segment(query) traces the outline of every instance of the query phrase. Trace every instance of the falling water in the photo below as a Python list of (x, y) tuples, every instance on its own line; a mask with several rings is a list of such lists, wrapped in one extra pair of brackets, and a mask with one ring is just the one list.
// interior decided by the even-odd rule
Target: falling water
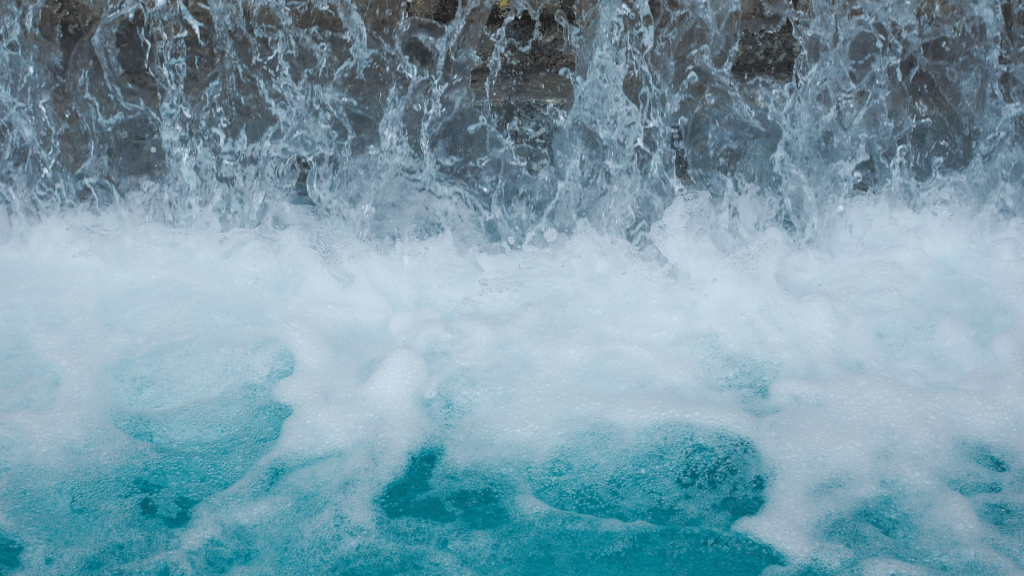
[(1024, 5), (1018, 1), (668, 0), (7, 0), (0, 8), (0, 574), (761, 574), (769, 575), (1024, 574), (1024, 108)]

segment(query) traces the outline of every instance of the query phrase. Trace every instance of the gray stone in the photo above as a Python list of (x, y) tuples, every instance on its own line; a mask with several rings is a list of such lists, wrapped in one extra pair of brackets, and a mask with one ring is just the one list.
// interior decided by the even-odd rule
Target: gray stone
[(215, 70), (217, 60), (214, 52), (213, 37), (215, 31), (214, 20), (207, 4), (197, 0), (183, 0), (183, 4), (189, 15), (198, 26), (185, 26), (186, 68), (186, 74), (184, 84), (186, 94), (193, 95), (204, 90), (209, 83)]
[[(490, 88), (490, 100), (499, 102), (520, 101), (544, 102), (563, 108), (571, 107), (573, 96), (572, 84), (566, 74), (575, 71), (575, 57), (565, 45), (562, 26), (558, 21), (557, 15), (560, 10), (568, 24), (575, 23), (575, 12), (571, 0), (559, 0), (557, 4), (548, 4), (541, 9), (536, 20), (526, 10), (509, 20), (509, 1), (503, 0), (494, 5), (487, 19), (486, 26), (491, 36), (504, 24), (506, 39), (510, 45), (501, 55), (501, 65), (495, 82)], [(477, 51), (482, 63), (472, 71), (471, 86), (478, 98), (488, 98), (486, 82), (491, 72), (487, 64), (491, 57), (494, 47), (494, 41), (488, 36)]]
[(458, 0), (412, 0), (409, 4), (408, 12), (410, 16), (418, 17), (433, 20), (443, 24), (447, 24), (453, 20), (457, 13), (459, 6)]
[(1004, 21), (1003, 54), (1003, 58), (1008, 60), (1015, 56), (1017, 56), (1024, 47), (1024, 5), (1018, 1), (1014, 2), (1008, 1), (1001, 4), (1001, 10)]
[(87, 3), (76, 0), (48, 0), (44, 5), (40, 13), (39, 29), (40, 33), (45, 39), (57, 42), (63, 55), (63, 66), (67, 67), (72, 54), (81, 41), (90, 36), (99, 20), (100, 10), (96, 9)]
[(763, 29), (753, 32), (743, 29), (739, 42), (738, 52), (731, 71), (736, 77), (746, 80), (760, 76), (766, 76), (782, 82), (788, 82), (793, 79), (795, 61), (801, 50), (801, 46), (793, 36), (793, 22), (787, 19), (777, 30)]

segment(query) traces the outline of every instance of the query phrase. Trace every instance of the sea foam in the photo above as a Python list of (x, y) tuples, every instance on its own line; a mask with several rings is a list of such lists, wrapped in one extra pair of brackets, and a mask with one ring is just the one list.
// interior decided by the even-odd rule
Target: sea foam
[(285, 228), (217, 232), (120, 223), (67, 214), (16, 234), (0, 248), (2, 366), (0, 381), (0, 571), (21, 573), (260, 574), (340, 573), (351, 574), (1024, 574), (1024, 420), (1021, 225), (933, 210), (916, 213), (871, 200), (850, 206), (826, 242), (802, 247), (772, 228), (732, 251), (715, 244), (707, 197), (678, 198), (652, 233), (653, 245), (643, 250), (580, 225), (573, 234), (546, 234), (518, 250), (465, 247), (448, 235), (381, 248), (314, 220)]

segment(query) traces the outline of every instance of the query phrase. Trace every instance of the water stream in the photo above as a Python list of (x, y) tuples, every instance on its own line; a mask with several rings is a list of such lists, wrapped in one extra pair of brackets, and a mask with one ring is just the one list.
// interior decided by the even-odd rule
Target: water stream
[(1024, 561), (1024, 12), (1021, 2), (876, 1), (487, 0), (7, 0), (0, 8), (0, 574), (507, 574), (1022, 575)]

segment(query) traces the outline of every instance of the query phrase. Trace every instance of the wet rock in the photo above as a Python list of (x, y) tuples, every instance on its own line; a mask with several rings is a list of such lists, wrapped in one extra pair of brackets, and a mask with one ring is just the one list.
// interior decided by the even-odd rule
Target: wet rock
[(1004, 103), (1024, 102), (1024, 83), (1018, 66), (1024, 63), (1024, 3), (1020, 0), (1010, 0), (1002, 3), (1001, 10), (1004, 25), (1001, 37), (999, 64), (1009, 67), (1003, 71), (999, 79), (999, 90)]
[(548, 114), (547, 105), (541, 101), (531, 100), (504, 103), (495, 106), (500, 126), (504, 127), (515, 144), (550, 150), (556, 128), (553, 118)]
[(304, 7), (293, 7), (291, 13), (293, 23), (300, 28), (305, 30), (316, 27), (329, 32), (342, 32), (346, 29), (343, 20), (337, 15), (329, 10), (313, 7), (306, 6)]
[[(509, 0), (501, 0), (492, 7), (485, 24), (487, 33), (476, 50), (481, 62), (472, 70), (470, 86), (478, 101), (487, 100), (497, 117), (499, 127), (509, 136), (516, 148), (516, 153), (526, 159), (529, 171), (535, 172), (551, 159), (557, 111), (567, 109), (573, 104), (573, 88), (569, 77), (576, 67), (575, 57), (566, 44), (563, 23), (572, 25), (576, 18), (572, 0), (560, 0), (543, 6), (536, 16), (525, 10), (513, 17)], [(500, 54), (498, 70), (492, 74), (496, 44), (503, 36), (504, 40)]]
[(672, 131), (670, 145), (673, 152), (673, 159), (674, 173), (677, 179), (684, 181), (690, 181), (689, 172), (689, 163), (686, 157), (685, 144), (685, 136), (682, 130), (678, 128)]
[[(156, 78), (152, 73), (155, 62), (154, 39), (147, 20), (149, 14), (140, 8), (116, 18), (103, 18), (103, 6), (80, 0), (48, 0), (40, 11), (39, 33), (42, 38), (57, 45), (61, 58), (57, 74), (60, 79), (47, 103), (48, 111), (53, 119), (59, 165), (67, 175), (73, 174), (75, 194), (80, 201), (95, 199), (102, 204), (119, 195), (116, 178), (154, 176), (164, 169), (163, 147), (159, 129), (159, 104), (161, 96)], [(95, 131), (98, 124), (107, 127), (88, 138), (82, 136)]]
[(149, 50), (146, 45), (151, 43), (146, 37), (146, 27), (145, 16), (141, 10), (137, 10), (130, 17), (123, 19), (118, 26), (114, 36), (117, 60), (123, 71), (123, 79), (132, 89), (132, 96), (140, 96), (148, 106), (155, 108), (158, 104), (157, 81), (149, 72), (148, 60)]
[(328, 85), (333, 81), (335, 72), (351, 59), (351, 40), (348, 33), (349, 28), (339, 14), (328, 8), (322, 8), (310, 3), (293, 5), (290, 12), (292, 24), (299, 30), (295, 36), (301, 40), (295, 43), (295, 51), (284, 54), (292, 81), (297, 84), (309, 82), (321, 85)]
[(760, 76), (766, 76), (781, 82), (790, 82), (793, 78), (795, 61), (802, 48), (793, 36), (793, 22), (787, 19), (778, 30), (762, 29), (755, 32), (743, 29), (739, 42), (738, 52), (731, 71), (736, 77), (745, 80)]
[[(942, 75), (941, 65), (943, 61), (935, 52), (939, 49), (926, 42), (922, 47), (922, 53), (931, 56), (929, 65), (923, 67), (913, 55), (904, 59), (900, 66), (901, 74), (908, 79), (907, 86), (908, 94), (913, 107), (911, 113), (913, 124), (908, 135), (898, 140), (899, 144), (909, 144), (911, 152), (910, 162), (915, 178), (920, 181), (930, 178), (938, 167), (944, 171), (961, 170), (967, 167), (973, 157), (973, 149), (977, 136), (977, 129), (971, 123), (958, 97), (956, 87), (950, 85)], [(933, 42), (940, 44), (948, 40), (940, 39)]]
[(453, 20), (457, 13), (459, 5), (458, 0), (412, 0), (409, 5), (409, 15), (432, 20), (443, 24), (447, 24)]
[(99, 19), (100, 11), (85, 3), (74, 0), (48, 0), (40, 13), (39, 31), (45, 39), (58, 42), (61, 51), (63, 55), (63, 64), (66, 69), (73, 52), (80, 42), (92, 33)]
[(185, 28), (186, 72), (184, 87), (186, 94), (192, 95), (205, 89), (210, 83), (215, 72), (217, 60), (213, 44), (213, 38), (215, 31), (214, 20), (207, 4), (198, 0), (182, 0), (187, 12), (187, 20)]
[(874, 158), (869, 156), (869, 158), (859, 163), (855, 166), (853, 175), (854, 181), (853, 188), (858, 192), (871, 192), (878, 183), (878, 176)]
[(298, 196), (304, 196), (308, 197), (308, 185), (307, 187), (308, 176), (312, 166), (310, 162), (305, 158), (300, 156), (296, 158), (296, 165), (300, 171), (296, 181), (295, 187), (295, 191)]
[(408, 0), (353, 0), (354, 9), (362, 19), (371, 40), (370, 45), (376, 47), (378, 41), (382, 44), (390, 43), (399, 22), (405, 15), (409, 5)]
[(414, 36), (403, 41), (402, 46), (402, 52), (414, 63), (421, 68), (429, 68), (433, 66), (435, 62), (434, 56), (429, 47), (425, 44), (421, 38)]
[(1002, 39), (1002, 48), (1001, 61), (1007, 62), (1014, 60), (1020, 61), (1019, 57), (1024, 47), (1024, 2), (1018, 0), (1004, 2), (1001, 6), (1001, 11), (1004, 23), (1004, 33)]
[(157, 120), (145, 114), (127, 118), (117, 124), (114, 130), (108, 153), (112, 166), (118, 174), (125, 176), (140, 176), (154, 173), (163, 167), (163, 148)]
[[(569, 24), (576, 22), (571, 3), (562, 0), (557, 4), (549, 4), (541, 10), (536, 21), (527, 10), (508, 21), (504, 29), (507, 45), (501, 55), (501, 62), (496, 80), (490, 87), (490, 98), (494, 101), (543, 101), (564, 109), (571, 106), (573, 92), (568, 74), (575, 70), (575, 56), (569, 52), (563, 38), (564, 31), (556, 16), (561, 10)], [(494, 48), (493, 39), (488, 39), (477, 49), (482, 63), (472, 71), (471, 87), (479, 99), (487, 96), (487, 80), (491, 72), (488, 64)], [(492, 36), (507, 19), (509, 9), (507, 0), (495, 5), (487, 19), (487, 27)]]

